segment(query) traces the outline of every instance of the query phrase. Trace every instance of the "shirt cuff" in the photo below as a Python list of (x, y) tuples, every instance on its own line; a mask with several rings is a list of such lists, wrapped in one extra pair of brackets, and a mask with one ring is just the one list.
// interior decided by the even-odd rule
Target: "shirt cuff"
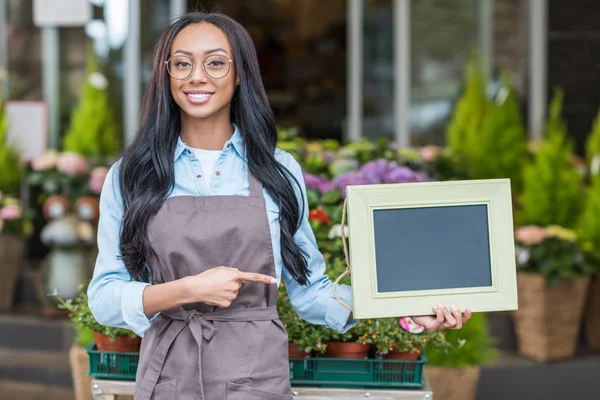
[[(326, 306), (325, 319), (326, 326), (339, 332), (344, 333), (358, 324), (359, 321), (354, 319), (349, 319), (351, 311), (340, 303), (333, 294), (332, 296), (328, 298)], [(336, 291), (339, 298), (347, 305), (351, 307), (353, 306), (352, 290), (350, 286), (344, 285), (338, 285)]]
[(160, 314), (158, 313), (149, 318), (145, 315), (143, 307), (143, 292), (146, 286), (151, 285), (147, 283), (131, 281), (126, 283), (123, 289), (121, 300), (122, 300), (121, 306), (123, 314), (123, 320), (131, 330), (139, 336), (142, 337), (146, 330), (150, 328), (152, 321)]

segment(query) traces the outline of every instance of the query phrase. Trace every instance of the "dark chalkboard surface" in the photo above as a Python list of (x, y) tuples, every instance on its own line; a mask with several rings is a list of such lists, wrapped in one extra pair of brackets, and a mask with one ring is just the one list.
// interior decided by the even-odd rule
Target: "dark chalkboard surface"
[(488, 223), (488, 209), (486, 204), (470, 205), (408, 208), (375, 210), (373, 216), (374, 228), (378, 293), (387, 292), (491, 286), (491, 270)]

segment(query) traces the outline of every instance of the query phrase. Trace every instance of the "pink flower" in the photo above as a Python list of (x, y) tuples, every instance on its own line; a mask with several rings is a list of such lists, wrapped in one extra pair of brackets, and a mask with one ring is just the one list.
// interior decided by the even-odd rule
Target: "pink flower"
[(20, 205), (8, 205), (0, 209), (0, 219), (9, 220), (15, 220), (20, 218), (22, 214), (22, 213)]
[(420, 148), (420, 155), (422, 160), (426, 162), (432, 162), (436, 160), (438, 156), (442, 153), (442, 148), (438, 146), (430, 145)]
[(82, 174), (88, 171), (88, 166), (87, 162), (84, 157), (78, 154), (71, 152), (66, 152), (59, 155), (56, 165), (58, 170), (63, 173), (69, 176), (77, 176)]
[(516, 229), (515, 234), (516, 240), (526, 245), (536, 245), (540, 243), (545, 239), (546, 235), (546, 229), (538, 226), (532, 225), (528, 225)]
[(44, 154), (31, 162), (31, 168), (35, 171), (42, 171), (51, 169), (55, 167), (58, 159), (58, 154), (54, 151), (49, 151)]
[(108, 172), (108, 169), (104, 167), (97, 167), (92, 170), (89, 183), (90, 189), (92, 193), (96, 194), (100, 194), (105, 180)]

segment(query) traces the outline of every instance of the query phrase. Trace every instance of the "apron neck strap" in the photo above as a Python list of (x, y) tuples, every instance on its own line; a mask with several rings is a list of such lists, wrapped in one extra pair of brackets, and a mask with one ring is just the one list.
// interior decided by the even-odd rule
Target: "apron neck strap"
[(263, 197), (262, 189), (263, 187), (261, 182), (249, 171), (248, 172), (249, 183), (250, 191), (250, 197)]

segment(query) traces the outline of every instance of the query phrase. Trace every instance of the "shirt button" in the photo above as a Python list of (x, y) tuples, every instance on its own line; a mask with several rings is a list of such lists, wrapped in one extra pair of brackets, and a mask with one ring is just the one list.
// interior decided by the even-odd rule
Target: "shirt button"
[(200, 174), (195, 177), (200, 178), (201, 178), (201, 175)]
[(187, 150), (187, 154), (191, 154), (191, 151), (189, 150)]
[(230, 148), (231, 146), (231, 145), (229, 142), (227, 145), (227, 148)]
[(220, 171), (216, 171), (215, 175), (216, 174), (218, 177), (220, 175)]

